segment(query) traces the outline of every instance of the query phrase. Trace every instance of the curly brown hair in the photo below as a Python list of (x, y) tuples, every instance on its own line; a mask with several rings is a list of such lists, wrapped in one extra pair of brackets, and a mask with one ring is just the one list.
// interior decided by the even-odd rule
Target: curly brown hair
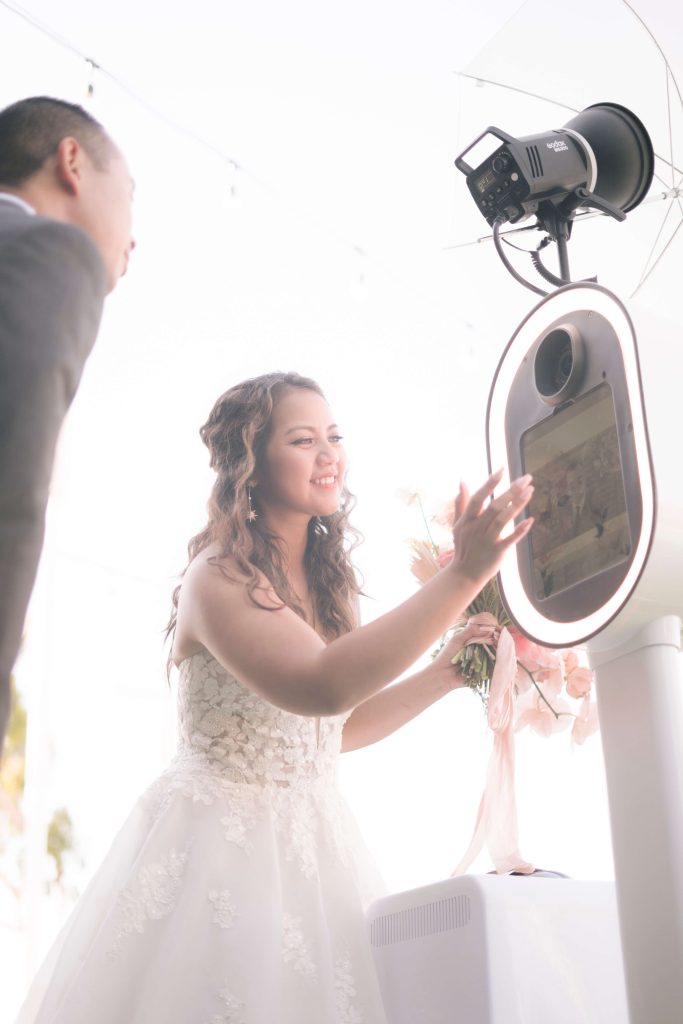
[[(283, 393), (292, 388), (307, 389), (325, 397), (316, 381), (293, 372), (275, 372), (249, 379), (229, 389), (216, 402), (199, 434), (210, 452), (210, 465), (217, 475), (208, 503), (208, 524), (188, 542), (188, 566), (197, 555), (211, 544), (218, 543), (219, 553), (210, 560), (230, 579), (236, 579), (218, 559), (228, 557), (240, 579), (245, 579), (249, 598), (257, 607), (278, 610), (259, 600), (258, 592), (262, 587), (259, 572), (267, 578), (280, 601), (306, 620), (306, 616), (288, 579), (286, 559), (277, 536), (265, 526), (261, 516), (248, 523), (249, 486), (260, 463), (269, 435), (273, 409)], [(328, 641), (350, 631), (356, 625), (355, 600), (361, 590), (349, 555), (360, 539), (360, 535), (349, 523), (349, 514), (356, 501), (344, 483), (339, 509), (330, 516), (312, 518), (309, 524), (304, 566), (317, 624)], [(180, 583), (173, 592), (173, 609), (165, 631), (167, 638), (175, 631)]]

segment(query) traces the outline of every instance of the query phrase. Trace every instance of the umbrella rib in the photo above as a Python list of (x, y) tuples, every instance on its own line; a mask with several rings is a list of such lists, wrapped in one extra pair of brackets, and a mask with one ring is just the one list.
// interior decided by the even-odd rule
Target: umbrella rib
[(669, 247), (683, 224), (683, 217), (679, 222), (675, 230), (651, 267), (641, 278), (640, 282), (632, 293), (630, 297), (633, 298), (645, 282), (653, 272)]
[(626, 0), (621, 0), (624, 4), (647, 32), (663, 60), (670, 75), (680, 102), (683, 107), (683, 97), (666, 55), (658, 41), (647, 24), (630, 3)]
[(505, 89), (559, 106), (574, 113), (579, 113), (578, 109), (553, 99), (548, 96), (539, 94), (511, 85), (467, 73), (467, 72), (460, 71), (455, 73), (461, 77), (469, 79), (476, 82), (480, 82)]
[(668, 121), (669, 143), (669, 148), (671, 164), (671, 178), (672, 188), (675, 184), (675, 177), (673, 159), (674, 161), (672, 125), (671, 112), (670, 87), (670, 72), (667, 65), (665, 70), (666, 78), (667, 113)]
[(656, 248), (672, 209), (672, 204), (669, 204), (662, 221), (644, 265), (643, 272), (639, 283), (637, 287), (640, 287), (648, 270), (648, 267), (652, 258)]
[[(661, 157), (655, 152), (655, 157), (661, 161), (661, 162), (672, 169), (672, 180), (675, 173), (682, 173), (680, 168), (676, 167), (672, 162)], [(668, 189), (668, 182), (662, 175), (654, 171), (653, 176), (655, 179)]]
[[(683, 176), (674, 189), (654, 194), (649, 193), (647, 198), (642, 201), (638, 206), (646, 206), (658, 202), (669, 200), (670, 204), (676, 198), (683, 217), (683, 207), (678, 193), (683, 183)], [(492, 234), (486, 234), (460, 243), (442, 246), (441, 251), (451, 251), (490, 241), (494, 238)], [(585, 209), (585, 211), (577, 212), (572, 220), (576, 225), (586, 220), (608, 217), (603, 211)], [(501, 239), (514, 234), (537, 230), (542, 230), (537, 222), (519, 227), (513, 227), (504, 232), (500, 232)], [(651, 252), (646, 263), (646, 267), (652, 254)], [(528, 252), (531, 250), (520, 250)]]

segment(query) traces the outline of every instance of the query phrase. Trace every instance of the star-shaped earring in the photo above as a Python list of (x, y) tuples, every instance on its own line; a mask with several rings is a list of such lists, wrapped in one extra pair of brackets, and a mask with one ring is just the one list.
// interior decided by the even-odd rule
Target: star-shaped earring
[(257, 513), (253, 507), (252, 503), (251, 488), (252, 487), (248, 486), (248, 511), (246, 519), (250, 523), (254, 521), (257, 517)]

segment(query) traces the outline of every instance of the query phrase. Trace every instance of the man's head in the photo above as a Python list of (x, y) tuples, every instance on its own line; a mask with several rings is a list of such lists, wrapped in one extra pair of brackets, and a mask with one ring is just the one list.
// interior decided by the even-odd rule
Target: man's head
[(80, 106), (48, 97), (35, 97), (20, 101), (0, 111), (0, 189), (24, 198), (41, 214), (78, 225), (91, 235), (101, 254), (105, 266), (110, 292), (126, 270), (129, 256), (135, 244), (132, 235), (132, 201), (133, 183), (124, 158), (99, 123)]

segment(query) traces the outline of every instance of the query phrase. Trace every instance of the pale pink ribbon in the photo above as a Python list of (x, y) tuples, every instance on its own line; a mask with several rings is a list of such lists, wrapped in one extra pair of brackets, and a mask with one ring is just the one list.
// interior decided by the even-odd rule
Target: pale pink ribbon
[[(479, 807), (474, 833), (468, 849), (453, 872), (453, 876), (465, 873), (486, 842), (497, 873), (502, 874), (512, 872), (527, 874), (533, 873), (535, 867), (524, 860), (518, 848), (518, 829), (514, 779), (515, 773), (515, 754), (513, 724), (514, 698), (513, 690), (517, 667), (514, 640), (504, 626), (500, 631), (493, 674), (490, 683), (487, 717), (488, 726), (494, 734), (493, 746), (489, 761), (485, 786)], [(470, 619), (469, 624), (497, 625), (496, 618), (488, 613), (480, 613)]]

